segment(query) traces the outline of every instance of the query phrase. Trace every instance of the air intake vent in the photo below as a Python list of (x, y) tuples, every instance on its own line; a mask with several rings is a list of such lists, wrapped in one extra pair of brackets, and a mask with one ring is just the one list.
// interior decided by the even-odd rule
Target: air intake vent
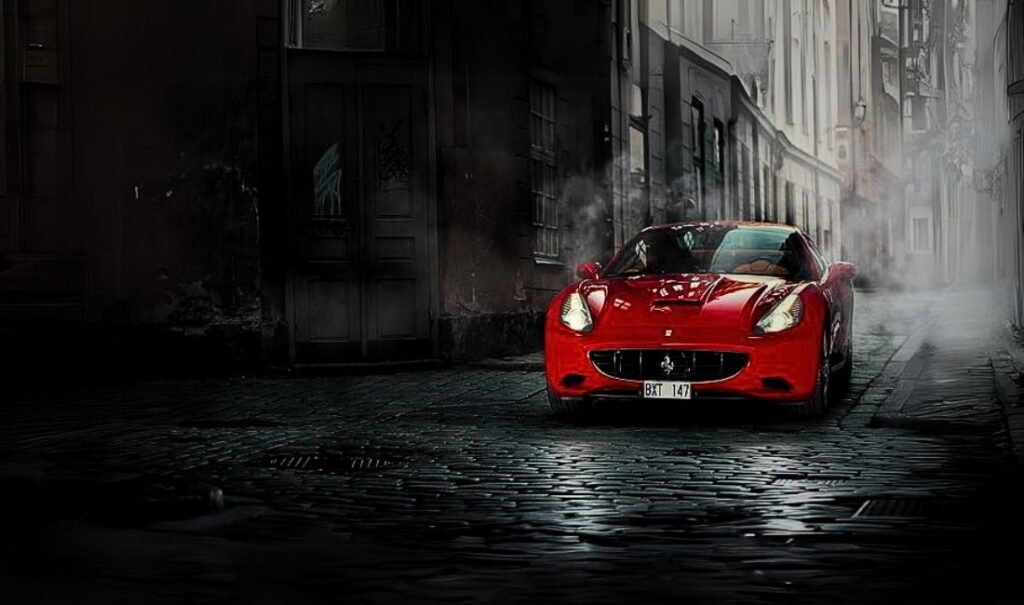
[(705, 382), (725, 379), (736, 375), (746, 366), (748, 359), (747, 354), (727, 352), (653, 349), (651, 350), (625, 349), (593, 351), (590, 354), (591, 361), (599, 371), (609, 376), (629, 380), (680, 380), (696, 382)]

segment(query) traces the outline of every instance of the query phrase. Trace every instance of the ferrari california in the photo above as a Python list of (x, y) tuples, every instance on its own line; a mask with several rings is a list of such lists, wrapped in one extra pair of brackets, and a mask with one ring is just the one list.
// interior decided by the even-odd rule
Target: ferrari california
[(549, 405), (556, 414), (580, 414), (599, 401), (752, 399), (782, 405), (799, 415), (819, 415), (827, 408), (831, 386), (848, 380), (852, 364), (853, 263), (827, 263), (810, 238), (793, 226), (760, 223), (700, 222), (648, 227), (623, 246), (604, 267), (594, 260), (578, 266), (577, 280), (554, 297), (547, 311), (545, 325), (545, 367)]

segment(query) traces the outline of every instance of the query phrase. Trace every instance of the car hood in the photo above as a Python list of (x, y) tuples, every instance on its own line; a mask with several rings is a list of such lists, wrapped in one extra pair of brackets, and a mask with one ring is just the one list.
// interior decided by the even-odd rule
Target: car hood
[(593, 280), (581, 283), (580, 292), (587, 299), (598, 325), (633, 326), (648, 326), (653, 323), (727, 330), (747, 330), (777, 302), (800, 286), (801, 282), (788, 281), (777, 277), (751, 275), (696, 273), (698, 274), (642, 275)]

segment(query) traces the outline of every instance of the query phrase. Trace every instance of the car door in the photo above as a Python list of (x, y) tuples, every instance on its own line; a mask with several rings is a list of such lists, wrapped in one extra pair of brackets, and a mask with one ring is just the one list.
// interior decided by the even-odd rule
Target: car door
[(819, 286), (829, 305), (831, 324), (829, 328), (833, 360), (845, 351), (852, 334), (851, 330), (852, 322), (852, 290), (849, 281), (834, 271), (830, 271), (830, 266), (820, 253), (811, 239), (805, 235), (804, 240), (813, 265), (818, 277)]

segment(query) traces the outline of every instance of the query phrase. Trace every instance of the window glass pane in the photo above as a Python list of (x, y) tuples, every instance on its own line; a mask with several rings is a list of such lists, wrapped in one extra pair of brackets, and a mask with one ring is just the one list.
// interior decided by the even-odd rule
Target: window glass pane
[(534, 252), (539, 255), (555, 257), (559, 255), (557, 192), (558, 188), (557, 173), (557, 96), (554, 88), (539, 81), (533, 81), (530, 88), (531, 136), (531, 186), (534, 203), (533, 223), (536, 227)]
[(632, 173), (642, 175), (646, 172), (645, 159), (645, 133), (637, 128), (631, 126), (629, 131), (630, 151), (630, 169)]
[(302, 46), (309, 48), (317, 48), (347, 50), (384, 50), (387, 42), (386, 11), (386, 0), (302, 0)]
[(915, 251), (928, 251), (930, 247), (928, 229), (928, 219), (924, 218), (913, 218), (913, 243)]

